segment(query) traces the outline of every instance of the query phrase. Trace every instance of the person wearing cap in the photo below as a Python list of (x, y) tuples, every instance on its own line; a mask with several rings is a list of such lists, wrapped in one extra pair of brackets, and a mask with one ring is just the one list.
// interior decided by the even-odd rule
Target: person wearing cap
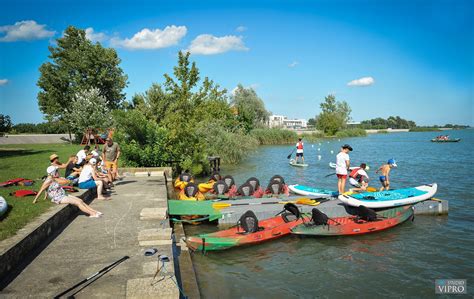
[(336, 173), (338, 180), (338, 190), (339, 194), (343, 194), (345, 191), (345, 185), (348, 173), (348, 171), (350, 167), (350, 158), (348, 153), (353, 150), (351, 146), (347, 144), (346, 144), (341, 147), (341, 151), (340, 152), (336, 157)]
[(103, 196), (102, 192), (104, 188), (104, 183), (98, 176), (96, 172), (96, 165), (97, 161), (95, 158), (91, 158), (88, 164), (84, 165), (84, 166), (79, 177), (79, 188), (84, 189), (90, 189), (97, 188), (97, 199), (105, 200), (107, 198)]
[(51, 201), (57, 204), (71, 204), (77, 206), (80, 210), (89, 215), (89, 217), (98, 218), (103, 214), (95, 210), (85, 203), (79, 198), (71, 195), (67, 195), (64, 190), (58, 182), (55, 176), (57, 172), (57, 166), (49, 166), (47, 169), (47, 177), (32, 203), (36, 203), (41, 194), (46, 190), (44, 198), (49, 197)]
[(376, 173), (381, 172), (381, 174), (379, 177), (380, 183), (381, 181), (382, 187), (378, 191), (389, 190), (390, 186), (389, 174), (392, 167), (397, 167), (396, 161), (392, 158), (393, 159), (389, 159), (387, 163), (381, 166), (376, 172)]
[(116, 180), (118, 178), (117, 169), (117, 165), (121, 152), (118, 143), (114, 142), (112, 138), (108, 137), (105, 144), (103, 148), (102, 156), (102, 160), (103, 160), (105, 164), (105, 168), (110, 171), (113, 180)]

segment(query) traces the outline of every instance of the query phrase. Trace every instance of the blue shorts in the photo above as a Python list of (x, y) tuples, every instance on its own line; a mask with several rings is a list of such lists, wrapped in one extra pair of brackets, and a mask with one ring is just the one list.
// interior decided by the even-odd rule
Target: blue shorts
[(386, 180), (386, 176), (380, 176), (379, 178), (380, 182), (384, 183)]
[(82, 189), (91, 189), (96, 187), (97, 186), (95, 181), (92, 179), (89, 180), (84, 182), (79, 183), (79, 188)]

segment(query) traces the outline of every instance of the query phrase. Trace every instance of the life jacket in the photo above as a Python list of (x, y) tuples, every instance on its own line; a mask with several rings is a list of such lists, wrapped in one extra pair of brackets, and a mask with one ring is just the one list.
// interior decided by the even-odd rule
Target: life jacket
[(11, 186), (16, 185), (20, 182), (26, 179), (22, 178), (14, 178), (16, 179), (12, 179), (5, 182), (0, 183), (0, 187), (7, 187)]
[(349, 176), (353, 178), (358, 181), (361, 179), (362, 175), (361, 175), (357, 173), (361, 168), (359, 166), (358, 168), (354, 168), (351, 172)]
[(302, 150), (303, 148), (303, 143), (302, 142), (298, 142), (297, 145), (297, 149)]
[(18, 190), (9, 194), (12, 196), (17, 197), (33, 196), (37, 195), (37, 192), (32, 190)]
[(35, 181), (27, 179), (23, 179), (23, 180), (17, 183), (18, 185), (23, 186), (31, 186), (35, 183), (33, 182)]

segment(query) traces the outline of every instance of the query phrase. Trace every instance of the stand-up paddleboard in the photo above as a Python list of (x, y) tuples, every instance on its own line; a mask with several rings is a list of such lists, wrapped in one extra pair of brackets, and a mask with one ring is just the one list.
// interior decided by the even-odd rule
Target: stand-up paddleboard
[(339, 199), (346, 204), (351, 206), (358, 207), (361, 205), (371, 208), (385, 208), (413, 204), (432, 198), (437, 190), (437, 183), (425, 185), (412, 188), (375, 192), (367, 192), (355, 194), (347, 194), (339, 195)]
[(338, 192), (330, 190), (318, 188), (309, 187), (309, 186), (300, 185), (296, 184), (297, 185), (289, 185), (289, 189), (294, 193), (301, 195), (307, 196), (326, 197), (336, 197), (338, 196)]
[(8, 209), (8, 205), (6, 201), (3, 197), (0, 196), (0, 217), (4, 214), (5, 214)]
[(300, 167), (308, 167), (309, 165), (305, 163), (295, 163), (297, 162), (293, 159), (291, 159), (289, 163), (291, 166)]
[[(329, 162), (329, 167), (335, 169), (336, 167), (336, 163), (332, 162)], [(349, 170), (357, 169), (355, 168), (360, 168), (360, 166), (353, 166), (349, 168), (351, 169)], [(366, 171), (370, 169), (371, 168), (367, 165), (365, 169)]]

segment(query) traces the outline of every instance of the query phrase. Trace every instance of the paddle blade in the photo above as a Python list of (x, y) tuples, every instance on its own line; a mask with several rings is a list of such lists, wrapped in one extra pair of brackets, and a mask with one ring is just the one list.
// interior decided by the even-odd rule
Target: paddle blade
[(366, 191), (369, 192), (375, 192), (378, 190), (374, 187), (367, 187)]
[(291, 154), (287, 156), (287, 159), (290, 159), (292, 155), (293, 154)]
[(221, 209), (226, 208), (232, 206), (232, 204), (226, 203), (213, 203), (212, 206), (215, 209)]

